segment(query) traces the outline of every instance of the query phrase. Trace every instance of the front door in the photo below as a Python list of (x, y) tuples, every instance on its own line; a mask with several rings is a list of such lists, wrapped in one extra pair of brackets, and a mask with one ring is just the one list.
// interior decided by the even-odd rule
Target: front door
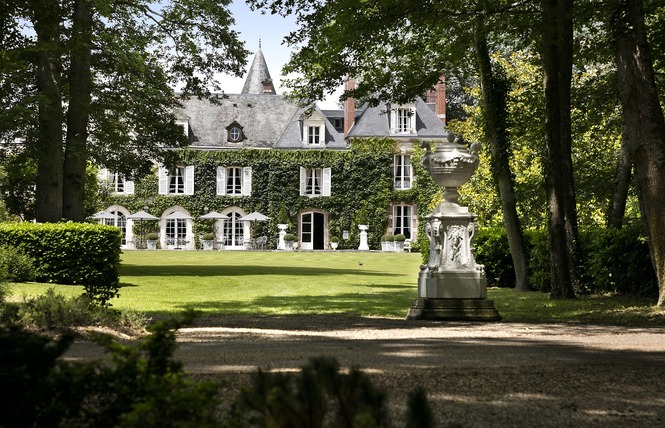
[(301, 215), (301, 225), (300, 248), (304, 250), (323, 250), (324, 246), (325, 214), (318, 212), (307, 212), (302, 214)]

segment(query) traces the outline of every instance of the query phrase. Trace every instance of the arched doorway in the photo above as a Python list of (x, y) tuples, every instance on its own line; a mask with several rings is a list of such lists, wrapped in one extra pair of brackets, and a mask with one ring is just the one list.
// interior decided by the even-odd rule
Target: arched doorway
[(326, 239), (327, 213), (313, 210), (301, 213), (300, 218), (300, 248), (304, 250), (324, 250)]
[(226, 216), (225, 220), (223, 222), (221, 237), (225, 250), (244, 250), (244, 245), (245, 237), (249, 238), (248, 231), (248, 225), (239, 219), (247, 214), (242, 210), (236, 207), (231, 207), (222, 211), (222, 214)]

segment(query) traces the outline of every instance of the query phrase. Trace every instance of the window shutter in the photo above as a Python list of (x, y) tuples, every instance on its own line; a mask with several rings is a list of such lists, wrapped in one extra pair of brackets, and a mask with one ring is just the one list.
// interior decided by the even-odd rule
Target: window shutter
[(300, 167), (300, 194), (301, 196), (305, 195), (306, 187), (306, 170), (304, 167)]
[(416, 110), (417, 109), (413, 108), (409, 110), (411, 114), (409, 116), (410, 125), (409, 132), (413, 134), (417, 133), (416, 124)]
[(216, 195), (222, 196), (226, 194), (226, 167), (222, 166), (217, 166), (216, 185)]
[(322, 191), (322, 196), (331, 196), (331, 168), (323, 168), (322, 173), (323, 182)]
[(195, 166), (192, 165), (185, 167), (185, 194), (189, 195), (193, 195), (194, 193), (194, 167)]
[(168, 193), (168, 171), (163, 167), (159, 167), (158, 172), (158, 194), (163, 195), (169, 194)]
[(242, 192), (243, 196), (251, 196), (252, 190), (252, 168), (250, 167), (243, 167), (242, 172), (243, 170), (243, 187)]
[(132, 181), (126, 180), (125, 182), (124, 193), (128, 195), (130, 195), (134, 194), (134, 182)]

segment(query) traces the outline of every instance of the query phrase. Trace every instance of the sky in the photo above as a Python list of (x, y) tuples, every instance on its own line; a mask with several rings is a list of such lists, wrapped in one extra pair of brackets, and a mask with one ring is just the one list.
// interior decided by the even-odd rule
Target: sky
[[(289, 60), (291, 49), (283, 43), (284, 37), (297, 28), (295, 17), (282, 17), (278, 15), (263, 14), (259, 11), (251, 11), (249, 7), (244, 0), (234, 0), (230, 6), (230, 10), (236, 22), (232, 28), (240, 33), (239, 38), (245, 42), (245, 46), (251, 53), (247, 62), (246, 71), (248, 70), (261, 41), (261, 47), (272, 78), (278, 94), (284, 94), (287, 90), (282, 86), (283, 78), (281, 71), (282, 67)], [(230, 76), (219, 76), (222, 89), (228, 94), (240, 93), (244, 82), (244, 78), (237, 78)], [(317, 104), (321, 107), (326, 108), (337, 108), (339, 92)]]

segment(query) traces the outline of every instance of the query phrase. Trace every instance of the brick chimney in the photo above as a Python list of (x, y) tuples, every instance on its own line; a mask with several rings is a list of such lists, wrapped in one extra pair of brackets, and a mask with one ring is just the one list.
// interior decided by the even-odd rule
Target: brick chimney
[(446, 96), (445, 75), (442, 74), (438, 82), (435, 87), (436, 96), (435, 107), (435, 113), (439, 119), (443, 122), (444, 126), (446, 125)]
[[(344, 103), (344, 137), (346, 138), (348, 135), (350, 130), (354, 124), (355, 118), (355, 101), (353, 97), (348, 97)], [(348, 78), (346, 82), (344, 87), (345, 91), (351, 91), (355, 89), (355, 80), (352, 78)]]

